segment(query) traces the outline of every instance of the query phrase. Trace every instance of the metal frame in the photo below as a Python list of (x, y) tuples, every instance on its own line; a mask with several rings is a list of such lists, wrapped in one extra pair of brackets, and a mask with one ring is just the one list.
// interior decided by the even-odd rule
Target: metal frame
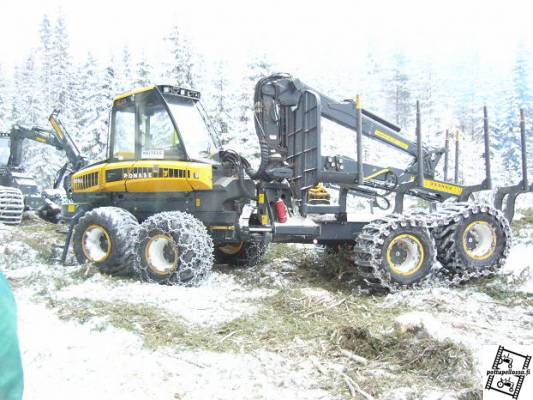
[(527, 146), (527, 140), (525, 126), (524, 110), (520, 108), (520, 127), (521, 149), (521, 155), (522, 179), (518, 184), (504, 187), (498, 188), (495, 195), (494, 202), (496, 208), (502, 210), (509, 221), (513, 219), (515, 212), (515, 206), (516, 200), (519, 195), (524, 193), (533, 192), (533, 183), (530, 184), (528, 180)]
[[(490, 157), (490, 137), (487, 108), (483, 108), (484, 176), (480, 183), (472, 185), (460, 185), (459, 177), (460, 137), (455, 135), (455, 174), (453, 183), (448, 182), (448, 171), (450, 144), (450, 133), (446, 131), (445, 150), (431, 150), (424, 146), (420, 109), (420, 103), (416, 103), (416, 142), (411, 142), (400, 134), (400, 128), (362, 108), (359, 99), (338, 102), (322, 94), (287, 74), (276, 74), (259, 81), (256, 87), (254, 102), (256, 109), (256, 132), (268, 145), (265, 172), (271, 180), (281, 182), (287, 179), (294, 198), (297, 202), (299, 214), (305, 217), (309, 214), (335, 214), (338, 229), (342, 232), (346, 225), (352, 227), (342, 234), (329, 237), (326, 230), (322, 232), (323, 223), (318, 223), (315, 240), (322, 241), (351, 239), (361, 228), (361, 223), (346, 222), (346, 198), (348, 193), (363, 197), (377, 198), (382, 191), (395, 194), (395, 213), (403, 213), (405, 195), (412, 196), (429, 201), (434, 208), (435, 204), (451, 198), (461, 201), (467, 201), (473, 193), (492, 189), (492, 181)], [(320, 121), (322, 117), (353, 131), (356, 136), (357, 155), (355, 160), (341, 155), (324, 155), (320, 153), (321, 130)], [(413, 164), (404, 170), (368, 164), (363, 161), (363, 137), (383, 143), (413, 157)], [(502, 201), (506, 198), (506, 216), (510, 221), (514, 214), (514, 203), (518, 194), (533, 190), (533, 185), (528, 185), (524, 122), (522, 113), (521, 119), (523, 180), (520, 184), (498, 189), (495, 205), (502, 210)], [(339, 189), (339, 202), (335, 205), (315, 205), (307, 203), (307, 191), (320, 182), (336, 185)], [(435, 179), (436, 166), (444, 154), (444, 181)], [(293, 170), (290, 174), (277, 175), (277, 171), (282, 168)], [(389, 181), (386, 174), (378, 171), (386, 171), (396, 177), (396, 182)], [(274, 224), (274, 237), (282, 229), (281, 224)], [(297, 229), (293, 226), (288, 231), (297, 236)], [(307, 224), (302, 224), (299, 228), (306, 232)]]

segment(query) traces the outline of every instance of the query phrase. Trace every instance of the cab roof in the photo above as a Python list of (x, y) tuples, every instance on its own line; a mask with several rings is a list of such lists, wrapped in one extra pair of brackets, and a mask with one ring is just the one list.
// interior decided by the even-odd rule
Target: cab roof
[(169, 85), (153, 85), (127, 92), (118, 96), (113, 99), (113, 102), (141, 93), (157, 89), (161, 94), (166, 95), (170, 95), (182, 97), (191, 99), (196, 100), (200, 100), (200, 92), (190, 89)]

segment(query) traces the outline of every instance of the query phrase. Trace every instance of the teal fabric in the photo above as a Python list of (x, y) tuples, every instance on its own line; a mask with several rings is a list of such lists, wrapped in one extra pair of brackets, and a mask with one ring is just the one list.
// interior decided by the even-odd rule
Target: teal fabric
[(23, 389), (23, 378), (22, 367), (17, 334), (17, 322), (15, 301), (8, 282), (0, 271), (0, 400), (21, 400)]

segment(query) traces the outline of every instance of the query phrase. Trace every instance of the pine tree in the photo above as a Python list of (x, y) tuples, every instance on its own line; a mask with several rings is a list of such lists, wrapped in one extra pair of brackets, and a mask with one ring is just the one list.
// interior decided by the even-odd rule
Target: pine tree
[(95, 100), (93, 103), (95, 116), (88, 128), (90, 129), (89, 136), (91, 139), (90, 158), (94, 160), (103, 159), (105, 156), (105, 151), (107, 143), (107, 138), (109, 127), (109, 111), (111, 107), (113, 99), (116, 95), (120, 94), (117, 88), (117, 84), (115, 68), (113, 68), (114, 62), (112, 58), (107, 66), (101, 73), (97, 81), (98, 93), (94, 96)]
[(4, 76), (2, 67), (0, 64), (0, 130), (4, 131), (8, 129), (10, 124), (9, 118), (8, 95), (8, 87), (7, 82)]
[(272, 73), (272, 65), (265, 54), (253, 57), (251, 62), (247, 64), (245, 73), (243, 74), (244, 78), (237, 93), (237, 98), (236, 103), (234, 120), (236, 124), (235, 130), (237, 134), (230, 140), (234, 147), (243, 151), (246, 156), (251, 159), (257, 158), (259, 149), (255, 133), (254, 115), (253, 94), (256, 83), (260, 78), (265, 77)]
[(42, 20), (39, 31), (40, 35), (40, 46), (38, 50), (39, 57), (41, 64), (40, 73), (40, 77), (43, 96), (43, 107), (49, 111), (52, 107), (52, 83), (51, 79), (52, 71), (52, 44), (53, 46), (52, 30), (49, 19), (45, 13)]
[(128, 47), (126, 45), (122, 50), (121, 65), (117, 72), (117, 76), (116, 78), (117, 82), (116, 86), (119, 92), (125, 92), (133, 89), (134, 82), (133, 75), (133, 70), (131, 57), (131, 53)]
[(407, 127), (410, 123), (412, 119), (413, 102), (409, 86), (410, 82), (407, 72), (407, 61), (405, 56), (400, 53), (396, 53), (393, 57), (393, 66), (391, 70), (388, 85), (388, 94), (389, 108), (391, 108), (395, 123), (401, 127)]
[[(36, 63), (33, 54), (27, 57), (22, 69), (16, 71), (15, 82), (17, 89), (16, 99), (13, 99), (14, 111), (17, 115), (15, 117), (15, 122), (26, 127), (40, 126), (45, 127), (46, 118), (42, 117), (47, 114), (42, 105), (39, 76), (36, 70)], [(23, 165), (31, 175), (39, 177), (39, 182), (42, 188), (50, 186), (52, 182), (56, 172), (64, 161), (64, 154), (54, 149), (50, 146), (45, 146), (28, 140), (24, 142), (24, 152)]]
[(231, 93), (228, 89), (228, 82), (226, 65), (220, 61), (217, 64), (215, 77), (212, 83), (213, 90), (213, 94), (210, 98), (212, 106), (210, 106), (210, 114), (215, 129), (221, 136), (223, 144), (229, 143), (229, 133), (231, 133), (231, 128), (232, 121), (230, 113)]
[(69, 51), (69, 41), (63, 16), (59, 15), (53, 29), (53, 39), (51, 51), (52, 57), (51, 79), (52, 87), (52, 106), (61, 110), (66, 114), (73, 99), (72, 99), (70, 90), (72, 82), (71, 72), (72, 66), (71, 57)]
[(507, 176), (514, 180), (518, 179), (521, 166), (521, 157), (519, 123), (519, 112), (520, 108), (524, 109), (526, 113), (533, 111), (531, 90), (528, 71), (531, 69), (530, 55), (522, 42), (516, 47), (516, 54), (510, 81), (508, 85), (510, 88), (505, 96), (504, 109), (501, 122), (499, 128), (499, 133), (495, 139), (495, 146), (501, 154), (504, 170)]
[(272, 71), (272, 64), (267, 59), (267, 57), (264, 53), (263, 55), (254, 57), (254, 58), (251, 62), (247, 64), (247, 67), (238, 96), (238, 121), (241, 126), (241, 129), (250, 129), (253, 125), (253, 94), (255, 86), (258, 80), (269, 75)]
[(170, 79), (172, 84), (190, 88), (195, 88), (196, 78), (194, 56), (189, 40), (178, 25), (174, 25), (170, 33), (166, 39), (170, 49), (170, 56), (169, 65), (167, 69), (167, 78)]
[(154, 84), (153, 79), (153, 68), (146, 59), (144, 53), (143, 53), (140, 58), (136, 66), (136, 72), (135, 77), (136, 75), (135, 86), (138, 87), (145, 87), (151, 84)]

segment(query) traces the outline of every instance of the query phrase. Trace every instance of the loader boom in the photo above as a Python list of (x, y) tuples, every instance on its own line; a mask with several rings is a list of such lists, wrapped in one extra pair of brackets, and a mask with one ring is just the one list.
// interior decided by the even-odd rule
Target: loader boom
[(60, 122), (57, 118), (57, 114), (55, 111), (49, 118), (50, 122), (55, 130), (49, 130), (37, 127), (27, 128), (20, 125), (14, 125), (9, 132), (0, 132), (0, 137), (10, 138), (10, 153), (7, 166), (12, 168), (16, 168), (20, 167), (23, 161), (23, 141), (27, 139), (52, 146), (59, 150), (65, 151), (67, 157), (73, 168), (78, 167), (84, 160), (76, 146)]
[[(402, 207), (403, 195), (407, 193), (427, 199), (441, 201), (454, 194), (463, 193), (462, 188), (435, 181), (435, 169), (445, 150), (431, 149), (422, 145), (419, 112), (417, 122), (417, 140), (413, 142), (400, 133), (400, 128), (361, 107), (359, 101), (335, 101), (287, 74), (277, 74), (260, 80), (256, 86), (255, 101), (256, 132), (262, 145), (262, 163), (257, 175), (266, 180), (289, 179), (296, 198), (302, 200), (301, 213), (338, 213), (334, 208), (306, 206), (306, 192), (320, 182), (341, 186), (341, 213), (345, 213), (344, 198), (348, 191), (368, 197), (379, 195), (375, 189), (401, 193), (401, 199), (397, 203)], [(321, 117), (355, 132), (356, 140), (357, 159), (341, 155), (322, 155), (321, 150)], [(363, 136), (377, 142), (390, 146), (412, 158), (412, 163), (405, 169), (365, 163), (362, 156)]]

